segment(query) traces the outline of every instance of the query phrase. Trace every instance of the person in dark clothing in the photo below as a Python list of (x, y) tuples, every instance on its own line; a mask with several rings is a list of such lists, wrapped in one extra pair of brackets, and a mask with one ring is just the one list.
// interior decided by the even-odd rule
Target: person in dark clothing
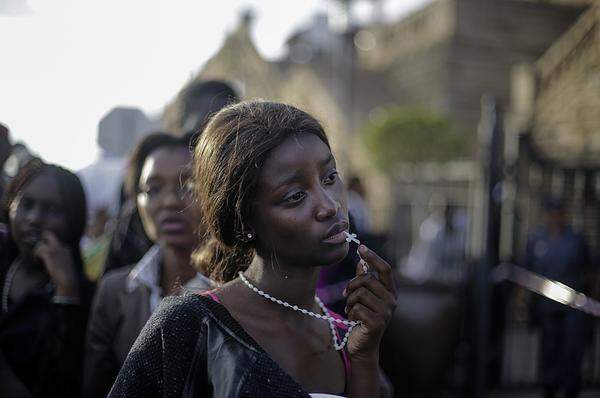
[[(581, 369), (585, 343), (585, 331), (586, 319), (584, 313), (543, 297), (534, 301), (533, 316), (540, 322), (542, 334), (541, 349), (541, 376), (546, 398), (555, 397), (559, 389), (564, 389), (567, 398), (577, 397), (581, 386)], [(556, 198), (546, 198), (543, 203), (546, 219), (545, 225), (531, 233), (527, 243), (524, 263), (527, 268), (546, 277), (564, 284), (580, 292), (584, 285), (584, 273), (589, 265), (588, 248), (584, 237), (566, 225), (563, 201)]]
[(0, 294), (1, 300), (0, 327), (0, 397), (78, 397), (80, 392), (81, 363), (87, 311), (93, 288), (84, 275), (79, 243), (85, 227), (86, 209), (84, 191), (76, 175), (58, 166), (46, 164), (36, 158), (22, 168), (8, 186), (4, 198), (1, 215), (8, 228), (9, 233), (0, 249)]
[[(195, 83), (186, 88), (182, 96), (182, 127), (183, 131), (192, 132), (198, 132), (202, 130), (212, 115), (228, 105), (238, 102), (239, 98), (236, 92), (231, 85), (224, 81), (218, 80), (208, 80)], [(193, 139), (190, 144), (196, 144)]]
[(87, 398), (106, 397), (126, 356), (142, 328), (163, 297), (181, 293), (182, 288), (199, 290), (212, 288), (210, 280), (199, 273), (191, 266), (191, 252), (200, 244), (198, 232), (203, 231), (199, 209), (192, 200), (190, 179), (191, 175), (190, 163), (191, 159), (187, 141), (167, 134), (153, 134), (145, 137), (134, 151), (132, 157), (132, 172), (127, 179), (128, 189), (135, 194), (137, 207), (145, 232), (154, 244), (138, 263), (108, 272), (99, 283), (91, 312), (86, 339), (83, 396)]
[[(111, 239), (106, 259), (102, 271), (102, 276), (111, 271), (116, 270), (129, 265), (137, 263), (152, 246), (152, 242), (144, 232), (140, 217), (137, 208), (135, 200), (129, 196), (124, 185), (122, 191), (122, 204), (120, 208), (116, 223)], [(128, 173), (132, 173), (133, 166), (131, 163), (128, 167)]]
[(212, 117), (200, 138), (194, 153), (195, 189), (211, 240), (198, 252), (197, 263), (204, 272), (221, 285), (213, 291), (165, 300), (147, 324), (131, 350), (109, 396), (186, 397), (198, 396), (237, 397), (308, 397), (310, 393), (341, 394), (352, 397), (375, 397), (380, 395), (379, 351), (382, 335), (395, 307), (395, 289), (390, 266), (364, 245), (358, 248), (370, 271), (364, 272), (361, 264), (355, 264), (355, 277), (345, 289), (347, 321), (332, 312), (315, 296), (320, 267), (333, 265), (344, 259), (350, 247), (345, 233), (348, 229), (348, 213), (345, 188), (338, 174), (328, 140), (321, 125), (310, 115), (289, 105), (254, 100), (227, 107)]

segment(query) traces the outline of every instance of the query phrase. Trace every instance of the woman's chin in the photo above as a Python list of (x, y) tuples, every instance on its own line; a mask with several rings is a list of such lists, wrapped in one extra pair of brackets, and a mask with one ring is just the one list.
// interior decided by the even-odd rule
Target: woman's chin
[(349, 245), (347, 242), (343, 245), (340, 245), (340, 248), (336, 250), (329, 253), (326, 259), (322, 262), (322, 266), (329, 267), (337, 264), (344, 260), (348, 254), (349, 250)]
[(183, 235), (176, 235), (163, 235), (159, 240), (160, 246), (168, 246), (179, 249), (187, 249), (194, 248), (197, 244), (197, 240), (195, 237), (191, 237)]

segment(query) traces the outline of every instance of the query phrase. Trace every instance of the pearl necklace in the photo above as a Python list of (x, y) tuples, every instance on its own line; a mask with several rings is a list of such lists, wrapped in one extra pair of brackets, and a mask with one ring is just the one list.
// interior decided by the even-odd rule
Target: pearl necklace
[[(312, 317), (319, 319), (327, 320), (329, 324), (332, 336), (332, 339), (334, 347), (337, 351), (342, 350), (347, 343), (349, 335), (353, 328), (360, 323), (356, 321), (350, 321), (333, 317), (330, 315), (328, 310), (317, 296), (315, 294), (315, 300), (323, 312), (323, 314), (318, 314), (314, 312), (301, 308), (296, 305), (292, 305), (285, 301), (276, 298), (261, 290), (252, 284), (244, 275), (241, 270), (238, 274), (240, 278), (246, 286), (261, 296), (269, 300), (282, 306)], [(336, 322), (348, 326), (348, 330), (340, 343), (338, 341), (335, 324)]]

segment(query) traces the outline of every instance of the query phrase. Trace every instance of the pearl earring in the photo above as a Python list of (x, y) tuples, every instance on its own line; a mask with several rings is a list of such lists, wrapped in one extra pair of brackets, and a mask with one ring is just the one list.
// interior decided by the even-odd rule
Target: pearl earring
[(248, 239), (252, 239), (253, 237), (252, 233), (248, 233), (247, 236)]

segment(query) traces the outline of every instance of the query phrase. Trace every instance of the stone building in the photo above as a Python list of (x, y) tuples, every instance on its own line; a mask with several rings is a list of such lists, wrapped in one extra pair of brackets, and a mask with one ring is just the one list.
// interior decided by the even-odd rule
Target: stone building
[(388, 77), (390, 85), (400, 103), (411, 105), (421, 105), (441, 111), (452, 116), (463, 128), (473, 133), (479, 120), (481, 96), (487, 92), (494, 94), (505, 104), (509, 101), (510, 73), (511, 67), (518, 63), (535, 62), (562, 33), (568, 29), (582, 11), (579, 7), (518, 0), (482, 1), (474, 0), (440, 0), (392, 25), (372, 28), (378, 44), (376, 50), (361, 53), (363, 62), (371, 68), (383, 71)]
[[(380, 229), (387, 229), (390, 216), (388, 183), (371, 166), (357, 133), (385, 107), (394, 104), (424, 107), (450, 116), (473, 140), (480, 114), (480, 97), (487, 92), (493, 93), (505, 104), (510, 98), (510, 72), (513, 65), (536, 61), (559, 36), (565, 32), (583, 11), (584, 6), (570, 2), (541, 2), (522, 0), (501, 0), (485, 2), (477, 0), (437, 0), (420, 10), (396, 22), (388, 24), (375, 23), (361, 27), (354, 27), (344, 34), (329, 30), (326, 17), (318, 15), (312, 23), (288, 38), (286, 55), (278, 61), (265, 60), (257, 51), (251, 37), (252, 17), (248, 14), (244, 15), (237, 28), (228, 35), (220, 50), (209, 60), (193, 80), (224, 79), (234, 83), (245, 99), (264, 98), (295, 104), (313, 114), (323, 122), (330, 136), (342, 170), (348, 172), (357, 172), (371, 182), (369, 189), (378, 200), (371, 203)], [(168, 129), (174, 131), (181, 130), (180, 111), (182, 97), (181, 93), (166, 109), (164, 119)]]
[[(513, 71), (513, 97), (509, 119), (509, 140), (513, 140), (513, 147), (520, 143), (518, 185), (519, 190), (517, 222), (520, 227), (515, 236), (523, 236), (531, 225), (539, 221), (540, 213), (538, 206), (540, 196), (546, 194), (560, 195), (566, 199), (570, 209), (571, 222), (579, 229), (585, 231), (591, 244), (596, 248), (600, 247), (600, 106), (600, 4), (588, 8), (568, 30), (534, 63), (516, 66)], [(516, 243), (516, 251), (523, 249)]]

